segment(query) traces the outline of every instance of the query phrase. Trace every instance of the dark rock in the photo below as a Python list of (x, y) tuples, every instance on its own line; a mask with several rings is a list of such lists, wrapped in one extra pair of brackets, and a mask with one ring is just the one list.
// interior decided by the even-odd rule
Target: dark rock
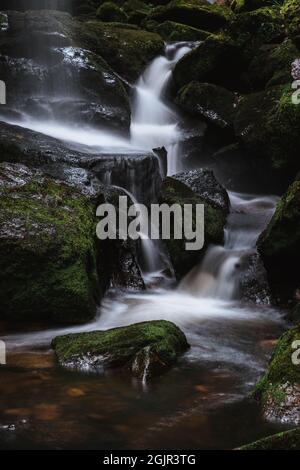
[(239, 297), (244, 301), (261, 305), (270, 305), (272, 298), (267, 278), (267, 272), (258, 254), (254, 252), (250, 257), (247, 253), (241, 260), (239, 283)]
[(289, 36), (294, 42), (299, 49), (300, 45), (300, 3), (296, 0), (285, 0), (282, 9), (282, 13), (284, 18), (284, 22)]
[(161, 35), (165, 40), (172, 41), (202, 41), (206, 39), (210, 34), (209, 32), (189, 26), (178, 23), (171, 21), (166, 21), (160, 24), (152, 21), (149, 21), (144, 24), (148, 29)]
[(114, 3), (110, 1), (101, 4), (97, 10), (97, 15), (96, 13), (97, 18), (101, 20), (101, 21), (126, 23), (128, 19), (128, 17), (124, 10)]
[(300, 450), (300, 428), (290, 430), (281, 432), (258, 440), (249, 444), (243, 445), (236, 450), (243, 450), (247, 451), (256, 450)]
[(53, 340), (52, 345), (60, 365), (70, 369), (91, 372), (101, 372), (108, 368), (124, 368), (130, 371), (132, 375), (140, 378), (145, 382), (152, 377), (164, 372), (175, 363), (179, 355), (188, 349), (188, 344), (184, 335), (178, 327), (167, 321), (161, 320), (140, 323), (104, 331), (74, 334), (58, 337)]
[(300, 379), (299, 356), (300, 334), (300, 329), (299, 325), (284, 334), (280, 339), (273, 354), (268, 370), (256, 387), (255, 392), (255, 396), (259, 401), (262, 407), (265, 418), (272, 421), (278, 421), (282, 423), (300, 425)]

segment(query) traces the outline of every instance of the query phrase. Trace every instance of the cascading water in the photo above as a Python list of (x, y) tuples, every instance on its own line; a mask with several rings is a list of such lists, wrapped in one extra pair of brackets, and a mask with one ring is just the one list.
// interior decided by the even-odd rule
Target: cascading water
[(133, 146), (141, 147), (149, 150), (160, 147), (165, 147), (168, 155), (167, 175), (172, 175), (180, 171), (180, 145), (181, 133), (179, 127), (179, 121), (180, 119), (175, 110), (170, 107), (165, 101), (165, 94), (172, 76), (172, 71), (178, 61), (191, 50), (192, 45), (185, 43), (178, 43), (166, 46), (165, 56), (161, 56), (154, 60), (145, 71), (136, 85), (133, 102), (133, 111), (131, 129), (131, 141)]

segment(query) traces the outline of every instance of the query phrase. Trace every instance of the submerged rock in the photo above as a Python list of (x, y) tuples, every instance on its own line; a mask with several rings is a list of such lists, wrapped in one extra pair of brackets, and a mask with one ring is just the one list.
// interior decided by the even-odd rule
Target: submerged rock
[[(185, 248), (186, 239), (175, 239), (165, 240), (176, 275), (179, 280), (201, 260), (209, 243), (221, 244), (223, 240), (223, 232), (228, 213), (228, 208), (227, 204), (228, 200), (220, 186), (215, 179), (215, 185), (216, 193), (214, 194), (211, 184), (213, 180), (211, 173), (204, 170), (196, 170), (196, 172), (188, 172), (182, 176), (182, 181), (180, 174), (173, 178), (167, 177), (163, 182), (160, 199), (160, 203), (166, 203), (170, 206), (173, 204), (178, 204), (183, 208), (184, 204), (192, 204), (193, 208), (193, 230), (195, 230), (196, 224), (195, 204), (204, 204), (204, 219), (205, 243), (203, 249), (196, 251), (190, 251)], [(201, 187), (201, 177), (203, 182), (203, 187)], [(208, 185), (205, 191), (205, 181)], [(186, 178), (187, 184), (183, 182)], [(216, 194), (218, 194), (216, 201)]]
[(236, 450), (243, 450), (247, 451), (256, 450), (300, 450), (300, 428), (296, 428), (291, 430), (285, 431), (260, 439), (257, 441), (241, 446)]
[(272, 288), (276, 294), (281, 294), (285, 297), (292, 297), (293, 292), (300, 285), (299, 274), (300, 252), (300, 180), (293, 183), (277, 205), (275, 213), (267, 228), (260, 237), (258, 241), (258, 248), (267, 269)]
[(283, 423), (300, 425), (300, 377), (299, 356), (300, 334), (300, 327), (299, 325), (284, 334), (280, 339), (273, 354), (268, 370), (257, 386), (255, 390), (254, 394), (261, 404), (265, 418), (272, 421), (279, 421)]
[(30, 169), (24, 165), (0, 163), (0, 235), (1, 241), (0, 282), (1, 320), (31, 320), (56, 323), (78, 323), (87, 321), (95, 315), (96, 307), (101, 295), (101, 280), (97, 267), (94, 207), (88, 197), (59, 181), (47, 178), (39, 171)]
[(145, 382), (152, 377), (166, 371), (171, 366), (175, 363), (180, 354), (186, 351), (189, 346), (185, 337), (181, 330), (171, 322), (162, 320), (139, 323), (124, 327), (103, 331), (96, 331), (85, 333), (73, 334), (57, 337), (51, 342), (58, 361), (61, 366), (71, 369), (88, 372), (101, 372), (110, 368), (123, 368), (130, 371), (132, 375), (141, 379)]

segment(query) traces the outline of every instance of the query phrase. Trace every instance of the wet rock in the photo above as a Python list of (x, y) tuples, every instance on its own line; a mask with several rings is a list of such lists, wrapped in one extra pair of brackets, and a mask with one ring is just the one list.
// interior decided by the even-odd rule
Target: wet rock
[(261, 404), (265, 418), (272, 421), (278, 421), (282, 423), (300, 425), (300, 378), (299, 357), (300, 329), (299, 325), (284, 334), (280, 339), (273, 354), (268, 370), (256, 387), (254, 394)]
[(175, 363), (180, 354), (186, 351), (189, 347), (185, 336), (178, 327), (167, 321), (161, 320), (140, 323), (104, 331), (97, 331), (86, 333), (72, 334), (55, 338), (52, 343), (59, 364), (64, 367), (85, 372), (96, 372), (100, 373), (107, 369), (114, 368), (124, 368), (145, 382), (153, 376), (163, 373)]
[(237, 450), (243, 450), (247, 451), (256, 450), (300, 450), (300, 428), (290, 430), (281, 432), (258, 440), (249, 444), (246, 444), (238, 448)]
[(195, 82), (191, 82), (180, 90), (177, 96), (176, 103), (185, 111), (194, 116), (200, 116), (210, 125), (217, 128), (219, 130), (226, 130), (229, 134), (233, 135), (233, 124), (237, 100), (235, 94), (223, 88), (212, 84)]
[[(185, 245), (186, 239), (171, 239), (165, 241), (167, 247), (172, 261), (177, 278), (180, 279), (196, 265), (202, 258), (209, 243), (221, 244), (223, 240), (223, 232), (226, 221), (228, 210), (219, 206), (216, 201), (211, 199), (212, 193), (210, 193), (210, 197), (204, 196), (200, 196), (197, 191), (192, 190), (190, 186), (175, 178), (168, 177), (163, 181), (160, 199), (160, 203), (166, 203), (170, 206), (173, 204), (179, 204), (182, 208), (184, 204), (192, 204), (193, 208), (193, 230), (196, 226), (195, 211), (195, 204), (204, 204), (204, 217), (205, 222), (204, 226), (205, 232), (205, 243), (203, 249), (196, 251), (187, 251)], [(210, 173), (203, 172), (205, 183), (206, 177), (210, 183), (212, 181)], [(193, 186), (193, 173), (191, 173), (191, 183)], [(221, 190), (217, 184), (217, 192)], [(195, 172), (195, 176), (201, 175)], [(199, 188), (197, 178), (197, 183), (196, 187)]]
[(249, 256), (248, 254), (243, 258), (241, 260), (239, 283), (239, 295), (242, 300), (250, 303), (254, 303), (260, 305), (270, 305), (272, 298), (270, 289), (267, 278), (267, 273), (261, 260), (257, 253), (254, 253)]
[(258, 248), (264, 263), (266, 267), (273, 291), (277, 294), (282, 295), (286, 298), (291, 298), (295, 289), (299, 286), (299, 265), (300, 261), (299, 257), (300, 249), (300, 181), (295, 181), (290, 187), (278, 204), (274, 215), (265, 231), (260, 237), (258, 241)]
[(240, 49), (230, 37), (223, 34), (210, 36), (195, 49), (188, 53), (176, 64), (173, 75), (175, 86), (179, 89), (190, 82), (191, 80), (203, 83), (212, 83), (235, 91), (239, 86), (242, 69)]
[(213, 172), (208, 169), (199, 169), (179, 173), (173, 176), (173, 178), (183, 183), (193, 191), (197, 195), (204, 199), (211, 204), (228, 214), (230, 204), (228, 195), (224, 187), (219, 183), (215, 177)]
[(110, 2), (106, 2), (102, 3), (97, 10), (97, 15), (96, 13), (97, 18), (101, 20), (101, 21), (126, 23), (128, 19), (128, 17), (124, 10), (114, 3), (109, 1)]
[(61, 182), (47, 178), (39, 171), (30, 169), (24, 165), (0, 163), (0, 184), (1, 198), (0, 207), (1, 269), (0, 280), (1, 320), (32, 320), (55, 323), (79, 323), (87, 321), (94, 316), (101, 293), (101, 280), (97, 269), (94, 208), (89, 198)]
[(284, 22), (289, 36), (294, 42), (299, 49), (300, 43), (300, 6), (298, 0), (286, 0), (283, 5), (282, 9), (282, 13), (284, 18)]
[(171, 21), (166, 21), (158, 25), (156, 22), (149, 21), (145, 23), (146, 28), (161, 35), (165, 40), (172, 41), (202, 41), (206, 39), (210, 34), (209, 32), (196, 28)]

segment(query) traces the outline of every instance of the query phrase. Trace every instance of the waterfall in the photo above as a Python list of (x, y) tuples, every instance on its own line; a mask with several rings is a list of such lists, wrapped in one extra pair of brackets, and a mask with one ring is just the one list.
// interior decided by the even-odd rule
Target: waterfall
[(172, 76), (172, 71), (178, 61), (187, 53), (191, 50), (192, 45), (187, 43), (178, 43), (166, 46), (165, 55), (157, 58), (151, 63), (142, 75), (135, 86), (132, 110), (131, 137), (132, 145), (150, 150), (160, 147), (165, 147), (168, 154), (168, 167), (167, 174), (171, 175), (180, 171), (180, 145), (181, 133), (179, 127), (180, 119), (175, 110), (168, 105), (165, 99), (165, 95)]

